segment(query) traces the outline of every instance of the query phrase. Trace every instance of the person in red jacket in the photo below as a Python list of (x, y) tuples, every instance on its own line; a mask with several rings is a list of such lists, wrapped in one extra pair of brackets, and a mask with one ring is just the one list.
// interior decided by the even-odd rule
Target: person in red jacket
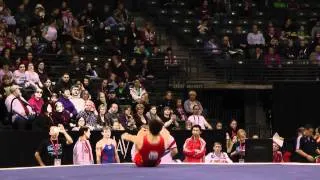
[(28, 102), (33, 109), (37, 114), (40, 114), (42, 109), (42, 107), (44, 104), (44, 100), (42, 99), (42, 95), (43, 91), (41, 89), (37, 89), (36, 91), (28, 101)]
[(183, 147), (183, 151), (185, 156), (184, 162), (195, 163), (200, 163), (204, 162), (204, 159), (206, 151), (206, 142), (200, 137), (201, 133), (201, 128), (199, 125), (195, 125), (191, 127), (192, 135), (192, 136), (186, 140)]

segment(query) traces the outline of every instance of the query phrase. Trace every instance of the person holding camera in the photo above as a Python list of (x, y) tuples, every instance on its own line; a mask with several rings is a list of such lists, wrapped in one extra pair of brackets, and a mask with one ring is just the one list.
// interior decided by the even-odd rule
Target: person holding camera
[[(69, 134), (65, 130), (63, 125), (59, 124), (58, 126), (51, 126), (49, 132), (50, 138), (43, 141), (39, 146), (35, 153), (35, 158), (39, 165), (42, 166), (59, 166), (63, 164), (64, 152), (64, 147), (73, 143), (73, 140)], [(64, 138), (60, 137), (59, 136), (60, 133), (64, 135)]]

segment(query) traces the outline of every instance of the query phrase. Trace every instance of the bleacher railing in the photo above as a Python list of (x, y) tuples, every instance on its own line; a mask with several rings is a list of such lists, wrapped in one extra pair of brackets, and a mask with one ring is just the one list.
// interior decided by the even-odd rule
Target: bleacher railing
[(212, 53), (214, 49), (193, 48), (189, 50), (189, 57), (185, 63), (186, 69), (186, 79), (200, 80), (233, 82), (254, 83), (271, 83), (277, 81), (318, 81), (320, 74), (320, 63), (314, 63), (307, 59), (295, 59), (293, 60), (281, 58), (280, 64), (272, 60), (270, 64), (266, 64), (263, 58), (261, 60), (247, 59), (244, 58), (240, 55), (222, 52), (218, 54)]

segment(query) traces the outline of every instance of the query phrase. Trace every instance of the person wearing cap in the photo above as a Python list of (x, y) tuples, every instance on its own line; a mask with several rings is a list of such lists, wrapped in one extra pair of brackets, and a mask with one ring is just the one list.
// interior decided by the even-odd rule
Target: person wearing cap
[(184, 102), (184, 108), (188, 115), (192, 115), (193, 113), (193, 107), (196, 105), (200, 106), (199, 107), (199, 113), (202, 114), (203, 110), (203, 108), (200, 102), (196, 99), (197, 95), (196, 91), (192, 91), (194, 90), (190, 91), (189, 90), (188, 96), (189, 94), (189, 99)]
[(28, 120), (31, 120), (33, 115), (35, 114), (31, 107), (28, 103), (22, 96), (19, 86), (15, 85), (14, 85), (10, 87), (10, 95), (6, 98), (5, 103), (7, 110), (10, 113), (12, 113), (12, 119), (13, 127), (16, 129), (26, 129), (28, 126)]

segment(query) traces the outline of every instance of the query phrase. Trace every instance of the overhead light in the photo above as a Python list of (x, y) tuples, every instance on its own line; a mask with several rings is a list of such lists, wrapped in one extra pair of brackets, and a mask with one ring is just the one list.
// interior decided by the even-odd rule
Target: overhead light
[(81, 46), (81, 49), (84, 50), (86, 48), (83, 46)]
[(96, 46), (94, 46), (94, 50), (98, 50), (98, 47)]
[(98, 57), (95, 57), (94, 60), (97, 61), (98, 61)]
[(238, 61), (238, 64), (243, 64), (243, 61)]
[(85, 37), (89, 40), (90, 38), (91, 40), (91, 36), (90, 36)]
[(108, 58), (108, 61), (111, 61), (111, 58)]
[(122, 61), (123, 62), (125, 62), (127, 60), (123, 58)]
[(84, 57), (80, 57), (81, 62), (83, 59), (84, 61)]

